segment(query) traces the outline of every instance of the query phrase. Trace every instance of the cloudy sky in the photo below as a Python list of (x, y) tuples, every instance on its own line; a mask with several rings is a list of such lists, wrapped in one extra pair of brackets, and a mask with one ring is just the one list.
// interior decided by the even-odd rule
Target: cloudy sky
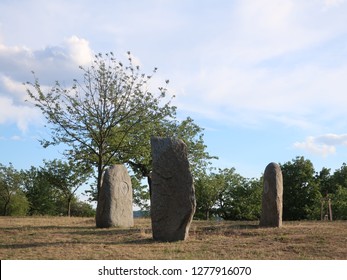
[(211, 154), (221, 158), (213, 164), (218, 167), (235, 167), (238, 173), (246, 177), (259, 177), (268, 163), (272, 161), (283, 163), (302, 155), (311, 160), (318, 172), (323, 166), (336, 170), (347, 160), (347, 1), (343, 0), (181, 0), (102, 0), (98, 1), (68, 0), (0, 0), (0, 161), (3, 165), (11, 162), (18, 169), (41, 165), (44, 158), (51, 159), (62, 156), (59, 148), (42, 149), (37, 140), (49, 134), (43, 127), (45, 121), (37, 110), (25, 101), (27, 97), (22, 83), (33, 79), (31, 73), (32, 69), (44, 85), (51, 86), (56, 79), (68, 85), (74, 79), (82, 77), (78, 65), (87, 65), (95, 53), (113, 51), (120, 60), (125, 60), (126, 51), (130, 50), (144, 71), (149, 72), (155, 67), (159, 68), (156, 80), (170, 79), (170, 92), (176, 95), (174, 102), (181, 117), (191, 116), (197, 124), (205, 128), (205, 141)]

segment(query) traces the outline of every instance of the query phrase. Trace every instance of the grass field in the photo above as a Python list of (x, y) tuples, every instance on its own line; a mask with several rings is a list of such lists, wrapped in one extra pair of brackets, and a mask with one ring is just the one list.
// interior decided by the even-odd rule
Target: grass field
[(145, 259), (247, 259), (293, 259), (297, 260), (304, 259), (347, 259), (347, 221), (321, 222), (304, 221), (300, 222), (284, 222), (283, 228), (258, 228), (258, 222), (210, 221), (192, 221), (189, 240), (171, 243), (156, 242), (152, 240), (150, 219), (135, 219), (135, 226), (130, 229), (113, 228), (105, 229), (96, 229), (94, 218), (40, 217), (0, 217), (0, 259), (39, 259), (80, 260)]

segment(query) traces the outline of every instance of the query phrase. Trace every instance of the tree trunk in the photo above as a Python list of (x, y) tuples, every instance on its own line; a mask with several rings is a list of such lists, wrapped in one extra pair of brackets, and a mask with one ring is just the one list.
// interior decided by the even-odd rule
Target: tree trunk
[(69, 197), (68, 199), (67, 212), (67, 216), (70, 217), (71, 217), (71, 203), (72, 197)]
[(207, 209), (205, 213), (205, 219), (208, 220), (209, 220), (209, 210)]
[(9, 200), (5, 201), (5, 202), (3, 210), (3, 216), (7, 216), (8, 214), (8, 206), (10, 202), (10, 200)]

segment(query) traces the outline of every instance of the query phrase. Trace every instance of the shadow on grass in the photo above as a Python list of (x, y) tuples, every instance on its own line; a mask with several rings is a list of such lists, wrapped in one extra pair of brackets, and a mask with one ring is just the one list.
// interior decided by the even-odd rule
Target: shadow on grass
[(202, 231), (211, 232), (219, 231), (232, 230), (237, 230), (252, 229), (256, 229), (260, 228), (259, 225), (247, 224), (241, 224), (225, 225), (226, 224), (222, 225), (210, 226), (200, 227), (201, 232)]
[(125, 244), (137, 244), (141, 245), (146, 244), (151, 244), (158, 243), (158, 242), (151, 238), (143, 238), (145, 239), (131, 240), (123, 242)]
[(87, 230), (88, 229), (94, 229), (96, 228), (86, 226), (82, 227), (74, 226), (59, 226), (54, 225), (50, 226), (26, 226), (8, 227), (1, 227), (0, 230), (23, 230), (21, 231), (28, 230), (49, 230), (56, 229), (54, 230), (65, 229), (78, 230), (83, 229)]
[[(97, 228), (94, 226), (61, 226), (53, 225), (51, 226), (27, 226), (5, 227), (0, 227), (0, 231), (30, 231), (35, 230), (33, 231), (46, 230), (68, 230), (62, 233), (70, 234), (91, 235), (104, 235), (117, 234), (121, 235), (124, 234), (128, 234), (140, 232), (141, 228), (122, 228), (118, 227), (102, 228)], [(147, 231), (147, 229), (141, 229)]]
[(2, 244), (0, 245), (0, 249), (25, 249), (43, 247), (59, 247), (63, 245), (65, 246), (68, 245), (99, 245), (106, 246), (115, 245), (136, 244), (140, 245), (157, 243), (157, 241), (156, 241), (151, 238), (140, 238), (142, 239), (137, 239), (124, 241), (114, 242), (95, 242), (85, 241), (87, 242), (79, 241), (70, 241), (48, 242), (34, 242), (30, 243), (12, 244)]
[(11, 244), (1, 244), (0, 247), (2, 249), (24, 249), (40, 247), (57, 246), (64, 245), (62, 244), (66, 244), (69, 242), (54, 242), (50, 243), (42, 242), (34, 242), (32, 243)]
[(142, 230), (138, 228), (101, 228), (103, 229), (97, 228), (89, 228), (89, 230), (82, 230), (84, 231), (78, 230), (69, 232), (65, 232), (68, 234), (86, 236), (90, 235), (97, 236), (121, 235), (128, 236), (135, 234), (141, 233)]
[[(74, 236), (72, 240), (54, 242), (54, 239), (49, 242), (37, 242), (5, 244), (0, 244), (0, 249), (23, 249), (41, 247), (58, 247), (62, 245), (66, 246), (75, 245), (99, 245), (106, 246), (113, 245), (136, 244), (151, 244), (156, 242), (147, 236), (151, 234), (151, 230), (146, 228), (119, 228), (115, 227), (111, 228), (82, 227), (66, 226), (25, 226), (23, 227), (9, 227), (0, 229), (0, 233), (8, 231), (6, 234), (17, 231), (19, 231), (25, 235), (32, 235), (32, 232), (47, 230), (46, 234), (60, 234), (68, 236)], [(100, 240), (100, 242), (87, 240), (88, 238), (93, 236)], [(112, 236), (120, 239), (121, 240), (105, 241), (109, 236), (111, 240)], [(86, 236), (86, 240), (82, 239)]]
[[(148, 237), (153, 232), (147, 227), (137, 228), (119, 228), (115, 227), (111, 228), (97, 228), (94, 226), (56, 226), (31, 226), (11, 227), (1, 228), (1, 230), (6, 230), (10, 231), (17, 230), (30, 233), (30, 232), (40, 230), (52, 230), (52, 233), (57, 233), (67, 235), (74, 236), (80, 239), (78, 236), (82, 236), (81, 240), (70, 240), (54, 242), (38, 242), (24, 243), (4, 244), (0, 244), (0, 249), (20, 249), (42, 247), (57, 247), (62, 245), (66, 246), (75, 245), (101, 245), (105, 246), (114, 245), (144, 245), (161, 243)], [(246, 223), (242, 222), (238, 223), (219, 223), (215, 225), (200, 226), (191, 224), (191, 236), (207, 235), (212, 234), (229, 236), (238, 235), (255, 235), (254, 231), (249, 233), (247, 230), (258, 229), (259, 225), (256, 223)], [(83, 236), (108, 237), (108, 236), (121, 237), (125, 237), (120, 240), (107, 241), (100, 240), (100, 242), (87, 240), (83, 240)]]

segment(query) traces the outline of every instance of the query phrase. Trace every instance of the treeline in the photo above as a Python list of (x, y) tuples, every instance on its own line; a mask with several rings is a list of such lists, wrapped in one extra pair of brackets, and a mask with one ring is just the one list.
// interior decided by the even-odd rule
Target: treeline
[[(333, 217), (334, 220), (347, 220), (347, 165), (344, 163), (341, 167), (332, 173), (330, 169), (324, 167), (321, 171), (316, 172), (311, 161), (302, 157), (298, 157), (290, 161), (280, 164), (283, 177), (283, 220), (317, 220), (326, 215), (328, 207), (328, 201), (330, 198)], [(247, 179), (236, 173), (235, 168), (229, 169), (221, 169), (215, 173), (206, 174), (196, 180), (195, 185), (197, 201), (197, 209), (195, 218), (206, 219), (213, 217), (229, 220), (256, 220), (260, 218), (261, 210), (261, 201), (263, 182), (263, 178), (257, 178)]]
[[(88, 180), (92, 171), (82, 166), (58, 160), (44, 162), (43, 167), (32, 167), (28, 170), (17, 171), (11, 164), (7, 166), (0, 164), (0, 215), (10, 216), (39, 215), (94, 216), (96, 212), (89, 203), (78, 200), (76, 194), (78, 188)], [(311, 161), (302, 157), (298, 157), (281, 165), (284, 186), (283, 201), (283, 220), (318, 220), (327, 214), (328, 202), (330, 198), (333, 217), (334, 220), (347, 220), (347, 166), (344, 162), (341, 167), (333, 172), (329, 169), (324, 167), (321, 171), (316, 172)], [(202, 219), (221, 218), (227, 220), (256, 220), (260, 219), (263, 182), (263, 178), (246, 178), (237, 173), (234, 168), (226, 168), (210, 173), (202, 172), (195, 174), (195, 186), (197, 202), (196, 219)], [(133, 177), (134, 203), (143, 210), (149, 210), (149, 199), (148, 186), (143, 186)]]
[(42, 167), (32, 167), (28, 170), (16, 170), (11, 163), (7, 166), (0, 164), (0, 215), (5, 216), (45, 215), (60, 216), (95, 216), (95, 211), (89, 203), (78, 200), (76, 193), (77, 189), (86, 181), (89, 175), (89, 171), (82, 167), (78, 167), (70, 163), (63, 162), (59, 160), (46, 161)]

